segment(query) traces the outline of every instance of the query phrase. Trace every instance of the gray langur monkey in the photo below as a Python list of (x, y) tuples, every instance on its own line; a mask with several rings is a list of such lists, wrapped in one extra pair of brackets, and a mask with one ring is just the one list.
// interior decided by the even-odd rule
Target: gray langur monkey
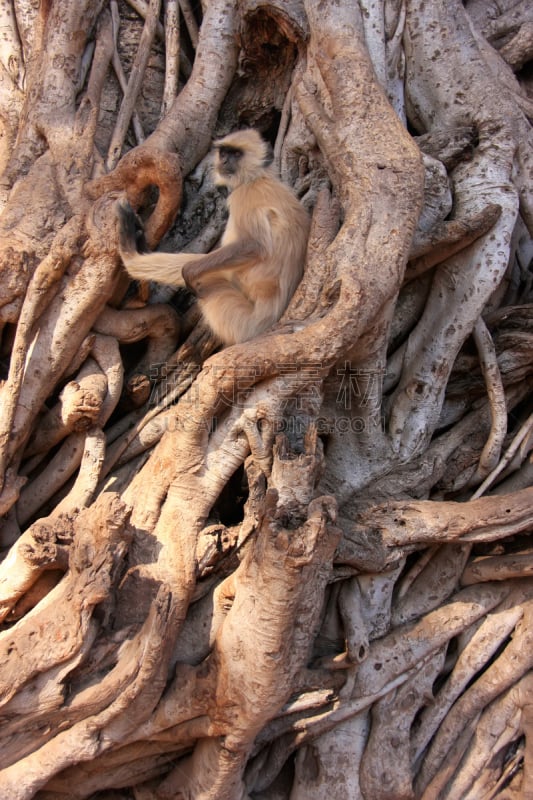
[(197, 295), (203, 316), (212, 330), (225, 345), (249, 340), (273, 325), (285, 310), (302, 276), (309, 230), (309, 216), (291, 190), (278, 179), (269, 165), (268, 146), (255, 129), (237, 131), (215, 142), (214, 176), (216, 185), (228, 187), (230, 193), (228, 199), (229, 216), (219, 248), (205, 255), (157, 253), (142, 254), (137, 251), (135, 215), (126, 200), (118, 203), (121, 257), (128, 272), (135, 279), (152, 280), (175, 286), (187, 286)]

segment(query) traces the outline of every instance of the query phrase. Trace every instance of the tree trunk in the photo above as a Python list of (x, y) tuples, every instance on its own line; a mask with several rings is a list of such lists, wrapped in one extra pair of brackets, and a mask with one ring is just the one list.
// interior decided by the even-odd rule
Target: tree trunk
[[(533, 798), (533, 460), (533, 377), (532, 14), (527, 2), (367, 0), (96, 0), (8, 1), (0, 11), (1, 232), (0, 543), (0, 798), (163, 800), (321, 800), (343, 797), (366, 800)], [(125, 195), (143, 219), (147, 244), (168, 251), (208, 252), (224, 230), (225, 204), (211, 177), (210, 141), (240, 127), (257, 127), (273, 147), (275, 168), (313, 216), (304, 277), (280, 323), (251, 341), (222, 349), (201, 319), (192, 295), (159, 285), (132, 287), (118, 257), (117, 199)]]

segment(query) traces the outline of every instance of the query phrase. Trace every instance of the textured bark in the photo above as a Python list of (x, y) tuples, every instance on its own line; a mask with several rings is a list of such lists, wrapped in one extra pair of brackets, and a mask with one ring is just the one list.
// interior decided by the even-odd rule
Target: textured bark
[[(526, 2), (355, 0), (149, 0), (7, 1), (0, 10), (0, 331), (0, 796), (14, 800), (246, 800), (371, 800), (528, 798), (533, 777), (532, 670), (533, 348), (531, 10)], [(304, 277), (280, 323), (256, 339), (223, 350), (202, 321), (192, 295), (157, 285), (131, 287), (117, 255), (116, 201), (124, 194), (141, 216), (150, 248), (206, 252), (217, 244), (225, 221), (224, 201), (211, 180), (210, 140), (246, 125), (257, 127), (272, 144), (275, 167), (313, 216)]]

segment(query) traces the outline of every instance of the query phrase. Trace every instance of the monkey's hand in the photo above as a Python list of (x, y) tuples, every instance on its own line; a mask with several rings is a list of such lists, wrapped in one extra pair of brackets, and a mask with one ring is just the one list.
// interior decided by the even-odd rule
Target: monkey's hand
[(190, 262), (184, 266), (182, 273), (185, 285), (197, 298), (201, 299), (206, 297), (228, 282), (222, 275), (216, 276), (210, 275), (205, 278), (197, 268), (198, 264)]

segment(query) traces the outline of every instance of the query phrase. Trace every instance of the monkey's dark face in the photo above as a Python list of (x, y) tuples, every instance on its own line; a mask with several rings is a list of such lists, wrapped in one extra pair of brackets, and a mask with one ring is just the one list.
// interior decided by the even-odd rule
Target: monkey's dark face
[(242, 149), (235, 147), (223, 145), (218, 148), (218, 170), (222, 175), (231, 176), (235, 175), (238, 172), (243, 155)]
[(214, 143), (215, 152), (214, 167), (214, 181), (216, 185), (226, 187), (231, 191), (244, 184), (249, 183), (264, 175), (265, 159), (267, 155), (267, 145), (256, 130), (251, 129), (238, 131), (223, 138)]

